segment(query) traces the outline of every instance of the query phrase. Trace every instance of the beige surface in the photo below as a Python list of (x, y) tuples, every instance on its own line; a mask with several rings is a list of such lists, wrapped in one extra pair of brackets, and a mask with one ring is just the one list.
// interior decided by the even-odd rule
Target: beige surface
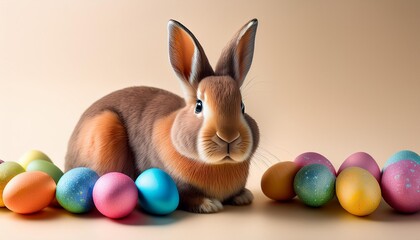
[(22, 217), (0, 208), (0, 233), (18, 236), (64, 236), (68, 237), (101, 236), (105, 238), (134, 239), (174, 239), (188, 237), (211, 239), (241, 238), (246, 239), (292, 239), (333, 237), (351, 239), (365, 237), (388, 239), (404, 233), (405, 239), (416, 239), (415, 231), (419, 226), (420, 215), (397, 215), (385, 204), (369, 218), (356, 218), (345, 213), (336, 202), (322, 209), (309, 209), (298, 203), (272, 204), (261, 193), (259, 186), (260, 177), (267, 167), (280, 160), (291, 160), (301, 152), (316, 151), (328, 157), (337, 169), (346, 157), (355, 151), (367, 151), (382, 165), (392, 153), (402, 149), (409, 149), (420, 152), (420, 1), (178, 1), (161, 2), (124, 1), (0, 0), (0, 160), (17, 160), (22, 153), (33, 148), (44, 150), (59, 167), (63, 166), (67, 140), (80, 114), (96, 99), (114, 90), (133, 85), (147, 85), (165, 88), (180, 94), (177, 81), (168, 61), (166, 23), (171, 18), (181, 21), (195, 34), (202, 44), (210, 60), (214, 64), (221, 50), (236, 30), (251, 18), (259, 18), (259, 24), (253, 65), (248, 75), (244, 93), (247, 112), (254, 116), (261, 128), (262, 142), (253, 164), (249, 184), (256, 197), (256, 202), (252, 207), (238, 208), (229, 207), (222, 213), (211, 215), (195, 215), (177, 212), (170, 217), (158, 219), (136, 214), (121, 222), (115, 222), (93, 214), (86, 216), (75, 216), (56, 210), (49, 210), (37, 215)]

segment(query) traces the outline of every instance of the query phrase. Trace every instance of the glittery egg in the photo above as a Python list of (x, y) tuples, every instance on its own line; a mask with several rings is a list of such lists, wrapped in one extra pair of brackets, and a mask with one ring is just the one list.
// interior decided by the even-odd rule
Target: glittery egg
[(381, 183), (382, 193), (384, 200), (393, 208), (398, 211), (406, 213), (412, 213), (420, 211), (420, 164), (414, 161), (408, 160), (401, 160), (388, 166), (384, 171), (382, 175)]
[(74, 213), (84, 213), (90, 211), (94, 206), (92, 192), (95, 184), (99, 177), (96, 172), (88, 168), (83, 167), (79, 167), (70, 170), (63, 175), (60, 179), (57, 185), (56, 194), (56, 198), (59, 204), (68, 211)]
[(336, 175), (336, 171), (334, 167), (330, 161), (327, 158), (320, 154), (315, 152), (307, 152), (302, 154), (301, 154), (295, 158), (294, 162), (300, 167), (303, 167), (307, 165), (314, 164), (321, 164), (326, 166), (331, 172), (335, 177)]
[(357, 152), (347, 157), (347, 158), (342, 164), (339, 169), (337, 175), (338, 175), (345, 169), (349, 167), (359, 167), (364, 169), (370, 172), (375, 178), (379, 183), (380, 181), (381, 175), (381, 171), (378, 165), (372, 156), (367, 153), (363, 152)]
[(321, 164), (311, 164), (303, 167), (298, 171), (294, 179), (294, 189), (297, 195), (302, 202), (307, 205), (313, 207), (319, 207), (327, 203), (334, 197), (335, 189), (335, 175), (332, 174), (330, 169), (326, 166)]
[(390, 157), (385, 163), (383, 169), (383, 171), (389, 166), (399, 161), (404, 160), (410, 160), (416, 162), (418, 163), (416, 164), (420, 164), (420, 156), (416, 153), (412, 151), (408, 150), (404, 150), (397, 152)]

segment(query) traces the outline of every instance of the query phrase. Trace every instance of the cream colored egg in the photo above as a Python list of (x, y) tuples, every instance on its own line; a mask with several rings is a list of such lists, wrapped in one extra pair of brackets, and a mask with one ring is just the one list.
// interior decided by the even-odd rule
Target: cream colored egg
[(26, 169), (29, 164), (33, 161), (36, 160), (44, 160), (52, 163), (51, 159), (44, 153), (38, 150), (30, 150), (22, 155), (18, 161), (18, 163), (22, 165), (22, 167)]

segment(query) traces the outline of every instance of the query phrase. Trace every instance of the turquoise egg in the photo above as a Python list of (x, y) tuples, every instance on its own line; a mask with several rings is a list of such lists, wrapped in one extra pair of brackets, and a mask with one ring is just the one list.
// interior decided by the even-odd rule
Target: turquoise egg
[(70, 170), (63, 175), (58, 182), (56, 190), (56, 198), (59, 204), (65, 209), (70, 212), (75, 213), (84, 213), (90, 211), (94, 206), (93, 198), (92, 194), (94, 186), (99, 177), (97, 173), (89, 168), (83, 167), (78, 167)]
[(418, 164), (420, 164), (420, 156), (416, 153), (412, 151), (408, 150), (404, 150), (397, 152), (390, 157), (385, 163), (384, 168), (383, 166), (383, 171), (389, 166), (393, 164), (402, 160), (410, 160), (415, 162)]
[(139, 175), (135, 182), (139, 192), (139, 201), (140, 205), (146, 212), (157, 215), (166, 215), (174, 211), (178, 207), (179, 201), (179, 195), (178, 190), (174, 181), (167, 173), (157, 168), (152, 168), (145, 171)]
[(319, 207), (327, 203), (334, 197), (335, 191), (335, 176), (331, 172), (327, 166), (320, 164), (312, 164), (303, 167), (299, 170), (294, 179), (294, 189), (297, 195), (302, 202), (306, 205), (313, 207)]

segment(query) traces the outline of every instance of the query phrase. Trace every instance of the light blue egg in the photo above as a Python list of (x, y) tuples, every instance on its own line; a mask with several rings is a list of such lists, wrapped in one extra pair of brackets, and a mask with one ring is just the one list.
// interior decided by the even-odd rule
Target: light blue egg
[(94, 206), (92, 192), (95, 184), (99, 177), (96, 172), (88, 168), (82, 167), (78, 167), (70, 170), (63, 175), (60, 179), (57, 184), (56, 191), (56, 198), (60, 205), (65, 209), (70, 212), (75, 213), (84, 213), (90, 211)]
[(174, 181), (167, 173), (157, 168), (152, 168), (145, 171), (139, 175), (135, 182), (139, 192), (139, 201), (140, 205), (146, 212), (157, 215), (166, 215), (174, 211), (178, 207), (179, 201), (179, 195), (178, 190)]
[(393, 164), (402, 160), (411, 160), (420, 164), (420, 156), (416, 153), (412, 151), (408, 150), (402, 150), (392, 155), (386, 162), (383, 168), (383, 171), (389, 166)]

